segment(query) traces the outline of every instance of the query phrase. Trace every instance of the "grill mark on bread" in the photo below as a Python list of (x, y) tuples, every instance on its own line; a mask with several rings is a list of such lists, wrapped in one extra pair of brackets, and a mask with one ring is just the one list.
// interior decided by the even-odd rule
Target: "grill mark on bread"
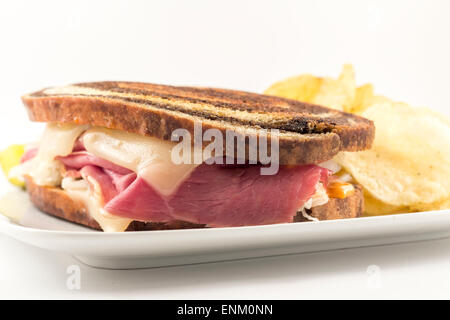
[(269, 142), (275, 135), (279, 140), (279, 159), (282, 164), (296, 164), (319, 163), (330, 159), (340, 151), (360, 151), (370, 148), (374, 138), (375, 130), (373, 122), (362, 117), (319, 106), (282, 98), (226, 89), (191, 87), (180, 87), (134, 82), (97, 82), (49, 88), (21, 97), (32, 121), (87, 124), (125, 131), (170, 141), (173, 130), (183, 128), (194, 134), (194, 122), (201, 122), (203, 130), (216, 129), (225, 134), (228, 129), (240, 135), (251, 136), (261, 136), (260, 129), (280, 129), (280, 134), (269, 133)]
[[(296, 116), (282, 120), (275, 121), (268, 124), (263, 122), (249, 121), (243, 121), (237, 118), (218, 115), (211, 115), (210, 113), (191, 110), (184, 108), (180, 108), (142, 99), (119, 97), (124, 100), (136, 103), (141, 103), (147, 105), (156, 106), (161, 109), (169, 109), (211, 120), (217, 120), (219, 119), (245, 125), (255, 126), (265, 129), (276, 129), (305, 134), (318, 133), (316, 134), (332, 132), (336, 124), (335, 122), (325, 123), (324, 119), (311, 117), (307, 115), (300, 117)], [(166, 94), (150, 90), (129, 88), (125, 89), (120, 88), (108, 88), (109, 91), (121, 93), (127, 93), (132, 92), (141, 95), (149, 95), (164, 99), (168, 99), (185, 100), (189, 102), (197, 104), (201, 103), (206, 104), (211, 104), (218, 108), (233, 109), (253, 113), (257, 113), (254, 108), (248, 107), (243, 107), (244, 104), (248, 103), (247, 99), (251, 102), (256, 102), (256, 99), (249, 94), (243, 93), (238, 95), (240, 97), (245, 96), (245, 99), (239, 99), (240, 103), (220, 102), (210, 99), (193, 98), (188, 96), (183, 96), (175, 94)], [(282, 108), (283, 107), (271, 107), (272, 112), (280, 113), (284, 115), (287, 113), (292, 114), (296, 114), (296, 112)], [(329, 111), (320, 106), (305, 104), (300, 102), (299, 105), (306, 106), (316, 111), (320, 111), (324, 112)], [(215, 93), (217, 97), (223, 98), (224, 94), (217, 95), (217, 91), (207, 89), (203, 89), (210, 94)], [(196, 88), (181, 87), (185, 91), (200, 90)], [(320, 117), (324, 117), (324, 113), (321, 113)], [(103, 97), (110, 98), (108, 95)], [(271, 99), (267, 96), (269, 101)]]
[[(240, 103), (225, 101), (223, 94), (217, 95), (212, 94), (213, 91), (209, 90), (206, 87), (203, 93), (207, 92), (209, 95), (202, 95), (202, 98), (198, 97), (193, 97), (188, 95), (184, 95), (161, 91), (138, 88), (126, 87), (128, 88), (114, 87), (106, 87), (102, 88), (112, 92), (123, 93), (133, 93), (140, 95), (155, 97), (168, 100), (169, 101), (175, 100), (180, 101), (184, 101), (196, 104), (210, 104), (218, 108), (230, 109), (251, 112), (256, 110), (248, 105), (251, 102), (256, 102), (256, 100), (248, 97), (241, 97)], [(194, 90), (188, 90), (192, 88), (184, 87), (179, 87), (183, 93), (194, 93)], [(81, 84), (76, 86), (99, 89), (103, 86), (88, 86), (84, 84)], [(282, 111), (281, 108), (269, 107), (273, 112)], [(144, 99), (141, 99), (136, 102), (148, 101)], [(221, 101), (215, 100), (215, 98), (222, 98)]]
[[(252, 113), (271, 114), (278, 115), (295, 114), (307, 118), (318, 119), (330, 116), (338, 117), (341, 112), (321, 106), (288, 99), (277, 97), (234, 90), (212, 88), (180, 87), (161, 85), (150, 85), (154, 89), (144, 88), (142, 83), (103, 82), (105, 83), (85, 83), (75, 84), (75, 86), (91, 89), (103, 90), (123, 94), (133, 94), (167, 100), (169, 102), (178, 102), (183, 101), (197, 105), (204, 104), (227, 110), (237, 110)], [(355, 116), (351, 114), (346, 114), (345, 121), (350, 116)], [(141, 98), (140, 102), (149, 101)], [(111, 96), (112, 99), (117, 96)], [(138, 88), (132, 86), (138, 86)]]
[[(315, 134), (328, 133), (332, 132), (336, 125), (335, 121), (327, 123), (322, 119), (310, 119), (306, 116), (302, 117), (296, 116), (283, 119), (276, 119), (269, 123), (261, 121), (246, 121), (235, 117), (212, 114), (208, 112), (183, 108), (168, 104), (163, 104), (155, 101), (151, 101), (144, 99), (105, 95), (71, 94), (58, 94), (58, 96), (65, 97), (63, 96), (92, 98), (92, 97), (108, 99), (116, 99), (128, 102), (154, 107), (161, 110), (170, 110), (179, 112), (201, 118), (216, 121), (226, 121), (235, 124), (254, 127), (258, 129), (276, 129), (303, 134)], [(226, 104), (218, 107), (226, 108), (234, 106), (234, 104)], [(161, 98), (159, 94), (157, 98)], [(202, 103), (208, 103), (207, 101)]]
[[(115, 87), (110, 85), (105, 85), (104, 83), (86, 84), (81, 83), (74, 86), (105, 90), (118, 93), (133, 93), (139, 95), (155, 97), (165, 99), (169, 101), (174, 100), (178, 101), (182, 100), (188, 102), (196, 104), (210, 104), (218, 108), (232, 109), (237, 110), (251, 112), (258, 112), (257, 105), (264, 105), (264, 112), (294, 113), (295, 111), (286, 109), (286, 106), (273, 105), (273, 100), (271, 96), (259, 95), (238, 91), (233, 91), (234, 95), (231, 99), (229, 93), (220, 89), (185, 87), (159, 86), (155, 86), (155, 88), (162, 88), (162, 90), (153, 90), (142, 88), (137, 88), (129, 86), (124, 87), (120, 86)], [(331, 111), (322, 107), (297, 101), (296, 105), (309, 113), (314, 109), (314, 112), (320, 111), (324, 112)], [(292, 105), (292, 100), (288, 102)]]

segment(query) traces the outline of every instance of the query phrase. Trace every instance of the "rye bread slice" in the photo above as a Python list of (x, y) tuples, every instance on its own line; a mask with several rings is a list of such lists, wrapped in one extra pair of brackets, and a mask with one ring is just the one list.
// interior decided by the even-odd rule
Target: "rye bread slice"
[[(102, 230), (97, 222), (90, 217), (84, 204), (71, 198), (63, 189), (56, 187), (48, 187), (36, 185), (29, 176), (25, 176), (27, 191), (33, 204), (42, 211), (59, 218), (79, 224), (93, 229)], [(355, 191), (352, 195), (344, 199), (330, 198), (326, 204), (308, 210), (308, 214), (320, 220), (327, 220), (347, 218), (355, 218), (361, 216), (364, 209), (364, 205), (362, 189), (359, 185), (355, 185)], [(183, 221), (175, 221), (167, 223), (133, 221), (125, 231), (173, 230), (178, 229), (203, 228), (206, 226)], [(308, 221), (301, 213), (294, 217), (294, 222), (303, 222)]]
[[(95, 125), (170, 140), (173, 130), (183, 128), (194, 134), (194, 123), (201, 122), (204, 131), (212, 128), (220, 130), (224, 135), (226, 130), (233, 130), (237, 135), (252, 136), (259, 136), (261, 129), (279, 129), (279, 160), (281, 164), (297, 164), (318, 163), (330, 159), (340, 151), (358, 151), (370, 148), (374, 138), (375, 129), (372, 121), (358, 116), (319, 106), (283, 98), (233, 90), (193, 87), (180, 87), (132, 82), (93, 82), (45, 89), (22, 97), (31, 120), (43, 122), (57, 122)], [(274, 137), (269, 134), (269, 141)]]

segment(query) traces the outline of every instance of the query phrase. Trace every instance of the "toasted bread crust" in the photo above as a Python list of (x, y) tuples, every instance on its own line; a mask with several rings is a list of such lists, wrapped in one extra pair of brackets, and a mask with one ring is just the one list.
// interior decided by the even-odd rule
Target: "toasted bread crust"
[(142, 83), (122, 82), (99, 82), (78, 84), (73, 86), (49, 88), (22, 97), (31, 120), (45, 122), (64, 122), (100, 126), (170, 140), (172, 132), (176, 129), (183, 128), (194, 134), (194, 123), (198, 122), (202, 123), (203, 130), (217, 129), (224, 133), (227, 129), (246, 136), (258, 136), (261, 129), (280, 129), (279, 135), (280, 164), (297, 164), (316, 163), (328, 160), (340, 151), (358, 151), (370, 148), (373, 141), (375, 129), (371, 121), (358, 116), (319, 106), (282, 98), (232, 90), (207, 88), (177, 87)]
[[(98, 230), (102, 230), (98, 223), (90, 217), (85, 206), (82, 202), (72, 199), (63, 189), (54, 187), (48, 187), (36, 185), (30, 177), (25, 176), (27, 191), (33, 204), (42, 211), (62, 219), (66, 220)], [(364, 208), (363, 201), (362, 190), (360, 186), (355, 185), (355, 190), (354, 194), (344, 199), (331, 198), (327, 204), (313, 208), (307, 213), (320, 220), (327, 220), (359, 217), (362, 213)], [(171, 230), (176, 229), (203, 228), (206, 226), (183, 221), (176, 221), (164, 223), (133, 221), (126, 230), (127, 231)], [(294, 217), (294, 222), (302, 222), (309, 221), (301, 213)]]
[[(330, 198), (328, 202), (323, 205), (314, 207), (306, 211), (311, 217), (316, 218), (320, 221), (323, 220), (330, 220), (360, 217), (364, 209), (364, 200), (362, 186), (354, 184), (355, 192), (351, 195), (347, 197), (342, 199), (338, 198)], [(309, 220), (299, 213), (294, 219), (295, 222), (304, 222)]]

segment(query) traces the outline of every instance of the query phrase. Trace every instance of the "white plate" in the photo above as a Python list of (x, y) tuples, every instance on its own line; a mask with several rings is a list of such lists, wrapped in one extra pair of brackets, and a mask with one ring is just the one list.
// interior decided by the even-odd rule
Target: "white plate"
[(197, 263), (295, 253), (308, 252), (377, 245), (450, 237), (450, 210), (328, 221), (228, 228), (150, 231), (117, 233), (107, 233), (97, 232), (53, 217), (41, 212), (30, 205), (25, 192), (15, 190), (7, 194), (0, 203), (0, 210), (9, 217), (0, 215), (0, 231), (28, 244), (49, 250), (71, 254), (83, 263), (96, 267), (116, 269), (143, 268)]

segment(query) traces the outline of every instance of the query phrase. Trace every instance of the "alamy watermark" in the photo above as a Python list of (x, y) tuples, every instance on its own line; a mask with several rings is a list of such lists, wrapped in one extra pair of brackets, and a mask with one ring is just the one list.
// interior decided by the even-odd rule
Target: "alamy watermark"
[(382, 285), (381, 268), (377, 265), (369, 265), (366, 270), (366, 276), (367, 274), (366, 283), (366, 287), (369, 289), (378, 289), (382, 287)]
[(200, 164), (204, 163), (209, 164), (262, 164), (260, 171), (261, 175), (276, 175), (279, 169), (279, 130), (275, 129), (259, 129), (250, 134), (245, 134), (241, 132), (233, 130), (225, 130), (225, 135), (219, 129), (208, 129), (203, 132), (202, 124), (199, 122), (195, 122), (194, 127), (194, 138), (188, 130), (180, 128), (173, 131), (171, 136), (171, 140), (179, 143), (172, 149), (171, 158), (172, 162), (176, 164)]
[(76, 265), (69, 265), (66, 270), (66, 272), (68, 275), (66, 282), (66, 285), (67, 289), (72, 290), (80, 290), (81, 288), (81, 271), (80, 266)]

